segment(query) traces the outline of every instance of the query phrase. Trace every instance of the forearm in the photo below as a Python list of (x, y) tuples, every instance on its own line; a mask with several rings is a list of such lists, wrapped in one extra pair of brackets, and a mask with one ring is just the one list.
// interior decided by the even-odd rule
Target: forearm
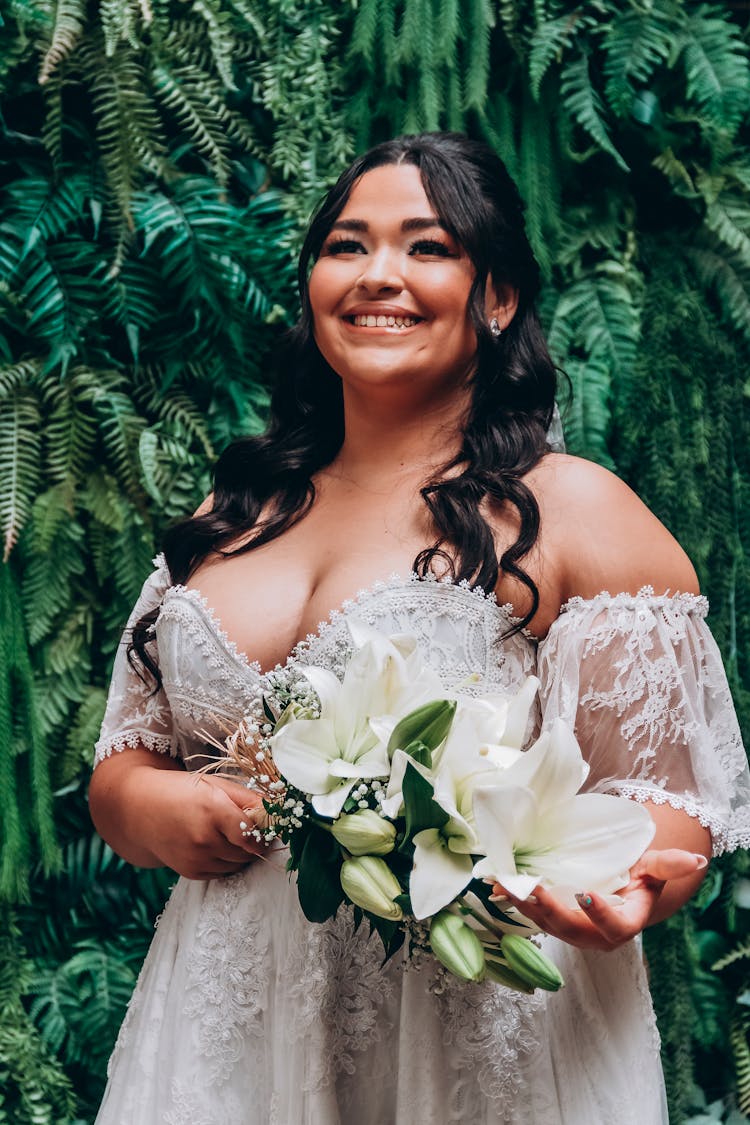
[[(658, 805), (648, 802), (647, 807), (656, 825), (656, 833), (650, 848), (655, 849), (679, 848), (710, 858), (712, 853), (711, 834), (707, 828), (702, 827), (698, 819), (681, 810), (674, 809), (667, 804)], [(706, 867), (690, 875), (667, 881), (646, 924), (653, 925), (671, 916), (691, 898), (700, 885), (706, 873)]]
[(168, 774), (185, 772), (180, 763), (166, 754), (157, 754), (142, 748), (132, 748), (113, 755), (99, 764), (93, 772), (89, 792), (90, 814), (97, 831), (116, 853), (133, 865), (143, 867), (163, 866), (162, 860), (146, 844), (147, 830), (154, 811), (151, 804), (156, 790), (166, 780)]

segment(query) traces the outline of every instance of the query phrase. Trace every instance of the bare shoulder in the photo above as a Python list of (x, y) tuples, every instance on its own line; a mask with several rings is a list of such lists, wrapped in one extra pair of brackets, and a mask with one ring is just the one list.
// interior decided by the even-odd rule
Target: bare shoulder
[(213, 493), (210, 493), (193, 514), (193, 518), (205, 515), (211, 511), (213, 507)]
[(590, 461), (563, 454), (552, 454), (542, 460), (528, 481), (539, 501), (542, 518), (542, 549), (546, 555), (555, 557), (564, 601), (575, 595), (588, 598), (602, 591), (636, 593), (642, 586), (652, 586), (658, 595), (667, 591), (699, 593), (697, 576), (689, 558), (674, 537), (632, 490), (612, 472)]

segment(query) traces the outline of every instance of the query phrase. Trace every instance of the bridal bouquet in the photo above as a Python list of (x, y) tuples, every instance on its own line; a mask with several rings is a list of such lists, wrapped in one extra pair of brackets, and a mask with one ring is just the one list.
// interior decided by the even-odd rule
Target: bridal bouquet
[(378, 931), (389, 956), (408, 938), (411, 952), (430, 950), (449, 971), (467, 980), (489, 979), (526, 992), (538, 987), (555, 990), (563, 983), (558, 970), (530, 939), (534, 927), (514, 910), (501, 910), (491, 897), (491, 883), (498, 882), (522, 900), (540, 883), (575, 908), (574, 894), (584, 886), (609, 895), (628, 881), (628, 870), (650, 842), (655, 827), (645, 808), (618, 796), (579, 793), (588, 771), (572, 731), (560, 720), (522, 751), (538, 681), (530, 676), (514, 696), (447, 697), (437, 674), (422, 662), (414, 636), (387, 636), (355, 621), (348, 622), (355, 649), (341, 680), (325, 668), (296, 665), (270, 675), (260, 714), (247, 716), (221, 747), (249, 788), (261, 795), (265, 818), (243, 826), (257, 840), (280, 840), (290, 848), (289, 870), (296, 871), (300, 904), (309, 920), (322, 923), (347, 902)]

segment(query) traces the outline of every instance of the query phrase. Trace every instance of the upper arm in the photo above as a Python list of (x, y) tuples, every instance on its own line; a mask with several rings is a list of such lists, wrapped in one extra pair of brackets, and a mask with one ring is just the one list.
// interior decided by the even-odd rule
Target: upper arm
[(547, 459), (548, 467), (541, 482), (543, 525), (548, 551), (554, 551), (558, 559), (563, 601), (575, 596), (591, 598), (603, 591), (636, 593), (645, 586), (651, 586), (656, 594), (670, 592), (699, 593), (698, 579), (689, 558), (671, 534), (629, 487), (610, 471), (584, 459), (559, 455)]

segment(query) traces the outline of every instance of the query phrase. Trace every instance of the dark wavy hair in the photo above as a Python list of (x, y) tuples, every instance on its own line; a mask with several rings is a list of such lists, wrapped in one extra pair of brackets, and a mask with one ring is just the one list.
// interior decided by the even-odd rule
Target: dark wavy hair
[[(501, 160), (489, 147), (459, 134), (434, 132), (400, 137), (373, 147), (348, 167), (322, 202), (311, 223), (300, 254), (298, 277), (302, 311), (280, 354), (268, 429), (264, 435), (234, 441), (216, 462), (212, 511), (180, 521), (165, 534), (164, 550), (172, 580), (183, 584), (210, 553), (241, 554), (278, 537), (306, 515), (315, 500), (314, 474), (334, 460), (345, 437), (341, 379), (322, 356), (314, 340), (308, 273), (357, 181), (370, 170), (385, 165), (412, 164), (419, 169), (425, 193), (443, 225), (468, 254), (476, 268), (467, 306), (477, 337), (477, 353), (469, 411), (459, 452), (420, 490), (434, 523), (435, 540), (414, 559), (414, 570), (424, 576), (439, 555), (453, 579), (494, 591), (500, 571), (514, 576), (529, 590), (532, 606), (516, 628), (528, 624), (539, 606), (539, 590), (520, 564), (536, 541), (539, 529), (539, 506), (523, 478), (547, 451), (546, 436), (554, 406), (556, 374), (535, 310), (540, 274), (526, 235), (521, 196)], [(493, 338), (485, 315), (485, 290), (489, 278), (495, 287), (509, 286), (518, 293), (518, 308), (502, 336)], [(497, 558), (492, 530), (480, 510), (484, 499), (516, 508), (520, 527), (517, 539)], [(159, 673), (146, 648), (156, 612), (144, 616), (134, 627), (130, 649), (159, 681)], [(275, 502), (260, 520), (261, 512), (271, 498)], [(242, 535), (246, 540), (240, 548), (231, 546)]]

